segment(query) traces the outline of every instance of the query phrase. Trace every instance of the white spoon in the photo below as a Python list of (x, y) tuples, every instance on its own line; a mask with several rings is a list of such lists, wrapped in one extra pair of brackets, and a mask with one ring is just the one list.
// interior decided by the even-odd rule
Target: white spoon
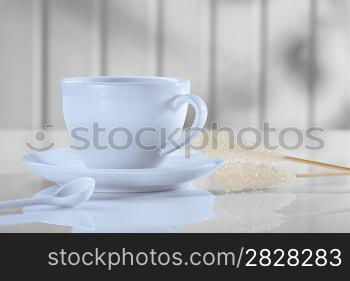
[(13, 200), (8, 201), (0, 202), (0, 208), (9, 208), (22, 207), (32, 205), (53, 205), (61, 207), (72, 207), (87, 201), (92, 195), (94, 191), (95, 185), (95, 180), (91, 178), (87, 177), (83, 177), (71, 181), (63, 185), (52, 195), (40, 198), (25, 199)]

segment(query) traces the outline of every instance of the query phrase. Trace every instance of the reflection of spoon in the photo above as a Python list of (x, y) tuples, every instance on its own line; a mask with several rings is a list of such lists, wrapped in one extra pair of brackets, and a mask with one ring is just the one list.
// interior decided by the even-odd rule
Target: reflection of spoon
[(93, 193), (95, 185), (95, 180), (88, 177), (79, 178), (69, 182), (61, 186), (54, 194), (47, 196), (39, 198), (23, 199), (0, 202), (0, 208), (9, 208), (29, 206), (36, 205), (53, 205), (61, 207), (73, 207), (82, 203), (90, 199)]
[(62, 209), (45, 210), (37, 211), (30, 211), (23, 214), (8, 215), (0, 216), (0, 226), (14, 225), (21, 224), (35, 223), (39, 222), (48, 223), (55, 222), (56, 225), (69, 226), (73, 226), (82, 229), (86, 231), (90, 231), (94, 230), (95, 226), (93, 219), (88, 212), (74, 208), (75, 209), (68, 208)]
[[(47, 217), (38, 218), (40, 222), (52, 224), (67, 225), (62, 219), (69, 216), (69, 226), (72, 226), (72, 232), (163, 232), (165, 228), (168, 231), (184, 225), (197, 223), (211, 218), (215, 215), (213, 209), (215, 196), (209, 192), (195, 187), (191, 184), (187, 184), (183, 189), (153, 193), (94, 193), (91, 199), (87, 202), (73, 209), (57, 209)], [(82, 211), (91, 217), (93, 229), (85, 227), (82, 229), (79, 217), (75, 217), (74, 213)], [(54, 186), (43, 190), (36, 194), (34, 198), (40, 198), (53, 195), (59, 187)], [(24, 215), (30, 215), (34, 211), (36, 212), (47, 211), (49, 207), (37, 206), (27, 207), (23, 209)], [(70, 210), (69, 214), (65, 213)], [(180, 231), (179, 227), (176, 232)]]

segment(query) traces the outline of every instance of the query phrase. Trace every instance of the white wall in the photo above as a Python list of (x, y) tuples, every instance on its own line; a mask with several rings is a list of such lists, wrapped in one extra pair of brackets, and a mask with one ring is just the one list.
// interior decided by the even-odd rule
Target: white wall
[(349, 5), (347, 0), (134, 0), (0, 0), (0, 128), (38, 128), (45, 123), (53, 124), (58, 129), (64, 127), (61, 110), (59, 91), (59, 80), (66, 76), (99, 75), (103, 74), (114, 75), (124, 74), (182, 76), (192, 80), (192, 93), (202, 96), (208, 103), (211, 120), (217, 120), (219, 124), (237, 127), (248, 126), (258, 126), (264, 119), (275, 126), (302, 126), (315, 125), (333, 128), (350, 128), (349, 99), (349, 55), (350, 49), (349, 26)]

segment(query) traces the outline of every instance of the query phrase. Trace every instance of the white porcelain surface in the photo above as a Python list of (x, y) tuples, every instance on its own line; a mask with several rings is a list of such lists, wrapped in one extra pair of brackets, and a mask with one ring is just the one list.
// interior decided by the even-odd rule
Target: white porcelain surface
[[(64, 119), (69, 132), (77, 137), (72, 138), (73, 145), (80, 148), (81, 156), (87, 167), (94, 168), (149, 168), (156, 167), (165, 159), (167, 154), (175, 150), (174, 146), (167, 142), (170, 135), (183, 128), (189, 103), (195, 110), (195, 119), (192, 126), (196, 128), (202, 128), (206, 122), (207, 114), (207, 109), (204, 101), (197, 96), (190, 95), (190, 82), (184, 79), (163, 77), (132, 76), (106, 77), (87, 77), (67, 78), (62, 81), (61, 87)], [(189, 136), (185, 138), (178, 134), (177, 141), (179, 148), (190, 140)], [(96, 123), (103, 131), (97, 132)], [(127, 128), (127, 132), (121, 131)], [(118, 149), (124, 145), (124, 149)], [(144, 147), (140, 147), (140, 142)]]
[(67, 148), (65, 149), (54, 149), (43, 152), (36, 152), (26, 155), (23, 160), (33, 173), (45, 179), (60, 185), (77, 178), (82, 177), (91, 177), (95, 179), (96, 183), (95, 192), (146, 192), (170, 190), (180, 188), (186, 183), (210, 175), (222, 161), (217, 159), (210, 158), (200, 152), (194, 153), (188, 158), (180, 151), (172, 154), (162, 163), (160, 167), (148, 169), (98, 169), (86, 168), (80, 157), (78, 151)]

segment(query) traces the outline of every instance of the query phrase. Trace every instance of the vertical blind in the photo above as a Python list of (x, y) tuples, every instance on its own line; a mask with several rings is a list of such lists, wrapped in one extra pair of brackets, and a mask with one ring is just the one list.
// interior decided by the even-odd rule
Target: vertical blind
[(350, 39), (350, 12), (349, 1), (341, 0), (132, 0), (0, 0), (0, 128), (40, 128), (49, 123), (58, 129), (64, 127), (59, 90), (59, 82), (63, 77), (93, 75), (157, 75), (186, 77), (191, 80), (192, 92), (203, 97), (209, 105), (210, 121), (217, 121), (220, 126), (242, 127), (247, 126), (260, 127), (265, 120), (275, 127), (294, 126), (301, 128), (311, 126), (350, 129), (349, 65)]

